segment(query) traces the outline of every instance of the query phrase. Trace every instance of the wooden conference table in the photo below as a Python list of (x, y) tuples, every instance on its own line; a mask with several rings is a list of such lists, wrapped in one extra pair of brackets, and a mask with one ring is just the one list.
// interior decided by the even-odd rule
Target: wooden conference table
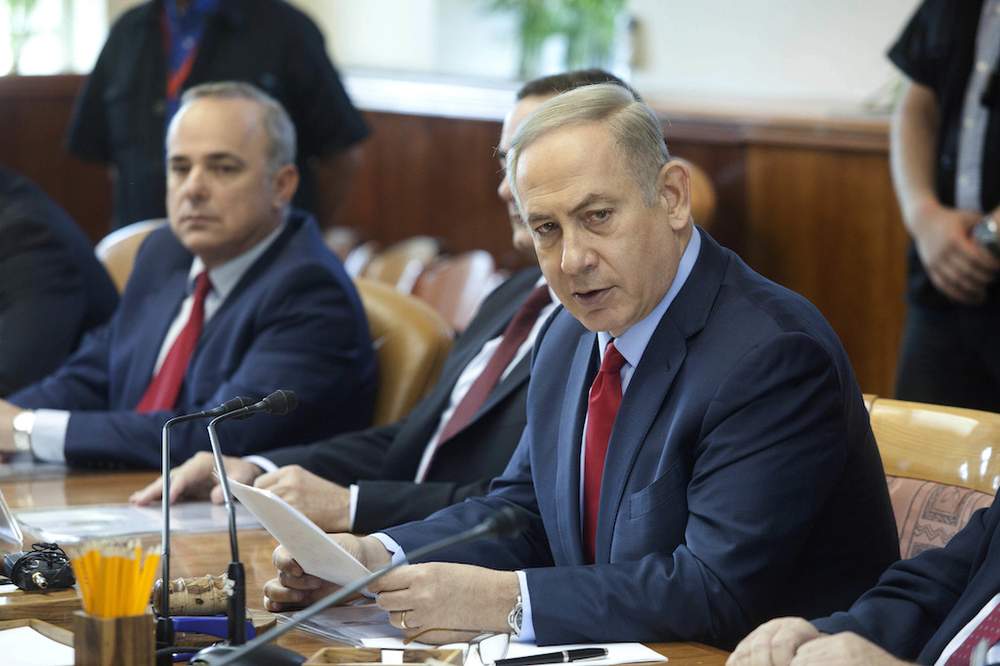
[[(156, 477), (152, 472), (71, 473), (58, 477), (0, 481), (0, 488), (12, 509), (50, 507), (127, 502), (129, 495)], [(224, 572), (229, 560), (228, 537), (222, 532), (206, 534), (174, 535), (172, 539), (171, 577), (199, 575)], [(239, 534), (240, 554), (246, 568), (248, 607), (262, 608), (262, 585), (276, 573), (270, 559), (276, 543), (264, 530), (244, 530)], [(659, 643), (650, 646), (668, 657), (670, 665), (724, 665), (727, 653), (698, 643)], [(301, 631), (294, 631), (279, 640), (279, 644), (308, 656), (332, 642)]]

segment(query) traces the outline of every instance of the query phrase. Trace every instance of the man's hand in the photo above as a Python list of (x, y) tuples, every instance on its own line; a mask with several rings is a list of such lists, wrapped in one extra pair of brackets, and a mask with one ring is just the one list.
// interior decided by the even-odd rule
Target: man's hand
[(22, 408), (0, 399), (0, 456), (7, 456), (14, 453), (16, 450), (13, 437), (13, 420), (15, 416), (22, 411)]
[[(278, 612), (303, 607), (314, 602), (336, 590), (339, 586), (306, 573), (284, 547), (280, 546), (274, 551), (272, 559), (279, 575), (264, 585), (264, 604), (267, 611)], [(348, 534), (330, 534), (329, 538), (335, 541), (371, 571), (383, 567), (391, 561), (391, 556), (379, 540), (369, 537), (358, 537)]]
[(854, 633), (846, 632), (823, 637), (805, 644), (799, 649), (791, 663), (794, 666), (802, 666), (818, 664), (837, 664), (841, 666), (901, 666), (908, 663), (898, 659), (873, 643)]
[(727, 660), (727, 666), (785, 666), (791, 663), (800, 647), (819, 638), (821, 634), (814, 626), (802, 618), (788, 617), (771, 620), (759, 627), (742, 640)]
[[(218, 481), (214, 475), (214, 458), (211, 452), (200, 451), (176, 468), (171, 471), (170, 499), (171, 504), (183, 498), (189, 500), (211, 498), (214, 503), (221, 503), (223, 499), (221, 490), (217, 485)], [(256, 465), (238, 457), (222, 456), (226, 471), (230, 478), (245, 484), (251, 484), (263, 471)], [(147, 486), (131, 495), (130, 502), (140, 505), (145, 505), (158, 500), (162, 497), (162, 479), (158, 478)]]
[[(520, 589), (517, 574), (510, 571), (500, 571), (467, 565), (446, 563), (427, 563), (401, 567), (369, 585), (369, 590), (377, 594), (376, 601), (379, 606), (390, 612), (390, 622), (401, 629), (408, 636), (420, 635), (420, 641), (440, 644), (468, 638), (468, 632), (509, 632), (507, 617), (516, 602)], [(447, 631), (425, 633), (431, 629), (443, 629)]]
[(920, 207), (910, 224), (919, 256), (933, 284), (950, 299), (960, 303), (974, 305), (984, 301), (986, 289), (996, 276), (1000, 263), (991, 253), (970, 237), (971, 228), (982, 218), (978, 213), (947, 208), (933, 201), (929, 201)]
[(277, 471), (259, 476), (254, 483), (256, 487), (269, 490), (302, 512), (326, 532), (346, 532), (350, 530), (350, 490), (326, 480), (296, 465), (284, 466)]

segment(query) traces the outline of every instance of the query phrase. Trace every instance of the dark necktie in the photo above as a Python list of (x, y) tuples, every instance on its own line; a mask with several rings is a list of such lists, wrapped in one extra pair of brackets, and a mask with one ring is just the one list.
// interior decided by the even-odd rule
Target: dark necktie
[(484, 404), (522, 345), (527, 339), (541, 312), (552, 301), (547, 285), (541, 285), (533, 290), (502, 333), (501, 341), (482, 372), (473, 383), (454, 411), (442, 430), (435, 447), (435, 451), (450, 438), (467, 426), (478, 411)]
[(135, 410), (141, 413), (172, 409), (175, 405), (192, 355), (195, 349), (203, 327), (204, 319), (204, 302), (211, 285), (207, 272), (203, 272), (197, 275), (191, 310), (187, 321), (172, 345), (159, 370), (151, 381)]
[(584, 478), (584, 522), (583, 537), (585, 553), (589, 562), (594, 562), (602, 477), (611, 433), (622, 398), (621, 370), (626, 361), (612, 342), (607, 345), (600, 369), (592, 384), (589, 394), (585, 443)]

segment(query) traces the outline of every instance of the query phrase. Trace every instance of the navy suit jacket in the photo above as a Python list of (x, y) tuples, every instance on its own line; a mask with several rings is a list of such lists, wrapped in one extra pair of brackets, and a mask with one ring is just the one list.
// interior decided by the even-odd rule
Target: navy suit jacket
[(41, 190), (27, 179), (0, 167), (0, 397), (40, 379), (57, 369), (78, 346), (85, 332), (106, 321), (112, 314), (118, 302), (118, 294), (108, 275), (95, 256), (91, 242), (73, 220)]
[(299, 464), (315, 473), (342, 485), (357, 483), (359, 488), (354, 527), (355, 532), (365, 533), (423, 517), (467, 497), (487, 494), (490, 480), (504, 470), (518, 442), (526, 421), (525, 410), (530, 358), (525, 357), (499, 382), (472, 420), (437, 451), (423, 483), (413, 481), (425, 449), (451, 399), (457, 380), (486, 342), (500, 335), (535, 285), (541, 273), (536, 267), (519, 272), (491, 293), (452, 348), (433, 390), (402, 419), (392, 424), (349, 433), (309, 445), (283, 448), (263, 455), (279, 465)]
[(898, 541), (883, 473), (864, 405), (845, 352), (825, 320), (805, 299), (759, 276), (701, 230), (703, 243), (694, 269), (658, 325), (629, 383), (612, 434), (602, 482), (595, 564), (587, 564), (580, 538), (580, 453), (588, 390), (598, 367), (596, 338), (564, 310), (555, 315), (537, 341), (529, 387), (527, 428), (509, 466), (486, 498), (466, 500), (423, 521), (387, 530), (406, 551), (475, 524), (502, 506), (512, 505), (524, 512), (529, 526), (518, 539), (474, 543), (449, 549), (435, 559), (525, 571), (538, 643), (695, 640), (729, 648), (761, 622), (774, 616), (844, 606), (865, 590), (898, 555)]
[(948, 644), (1000, 589), (1000, 502), (995, 498), (992, 507), (975, 512), (967, 525), (943, 548), (930, 549), (911, 559), (899, 561), (887, 570), (878, 583), (848, 610), (813, 622), (825, 634), (852, 631), (869, 639), (900, 658), (930, 664), (934, 663)]
[[(160, 459), (160, 429), (167, 417), (212, 407), (236, 395), (260, 397), (278, 388), (295, 390), (300, 406), (285, 417), (258, 416), (246, 421), (231, 421), (219, 426), (220, 439), (228, 455), (242, 455), (273, 447), (277, 442), (298, 443), (368, 426), (371, 422), (376, 384), (376, 367), (367, 322), (356, 290), (340, 264), (324, 244), (313, 220), (293, 213), (281, 234), (247, 271), (203, 329), (174, 410), (142, 414), (134, 411), (149, 383), (162, 341), (185, 296), (192, 256), (166, 227), (151, 233), (140, 249), (122, 301), (111, 321), (86, 337), (80, 349), (53, 375), (9, 397), (10, 402), (26, 408), (47, 408), (71, 410), (65, 444), (66, 460), (71, 464), (156, 467)], [(174, 464), (210, 447), (204, 423), (198, 422), (175, 427), (170, 443)]]

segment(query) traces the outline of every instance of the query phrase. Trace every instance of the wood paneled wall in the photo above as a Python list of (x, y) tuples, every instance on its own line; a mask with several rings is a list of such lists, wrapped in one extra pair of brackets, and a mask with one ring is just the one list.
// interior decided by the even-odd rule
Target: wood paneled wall
[[(845, 343), (863, 391), (890, 396), (904, 310), (904, 254), (907, 241), (889, 179), (885, 119), (831, 119), (820, 114), (784, 117), (758, 112), (716, 114), (655, 104), (664, 117), (670, 151), (702, 166), (712, 178), (718, 193), (718, 207), (712, 233), (761, 273), (805, 295), (823, 312)], [(445, 117), (382, 108), (365, 112), (374, 134), (364, 147), (364, 161), (344, 217), (368, 238), (387, 244), (419, 233), (441, 237), (453, 252), (481, 248), (492, 252), (502, 266), (515, 267), (519, 258), (512, 252), (506, 216), (495, 195), (500, 176), (493, 151), (499, 136), (500, 120)], [(67, 157), (62, 141), (80, 76), (0, 78), (0, 162), (35, 179), (76, 218), (93, 240), (106, 233), (111, 204), (110, 187), (105, 170)]]

